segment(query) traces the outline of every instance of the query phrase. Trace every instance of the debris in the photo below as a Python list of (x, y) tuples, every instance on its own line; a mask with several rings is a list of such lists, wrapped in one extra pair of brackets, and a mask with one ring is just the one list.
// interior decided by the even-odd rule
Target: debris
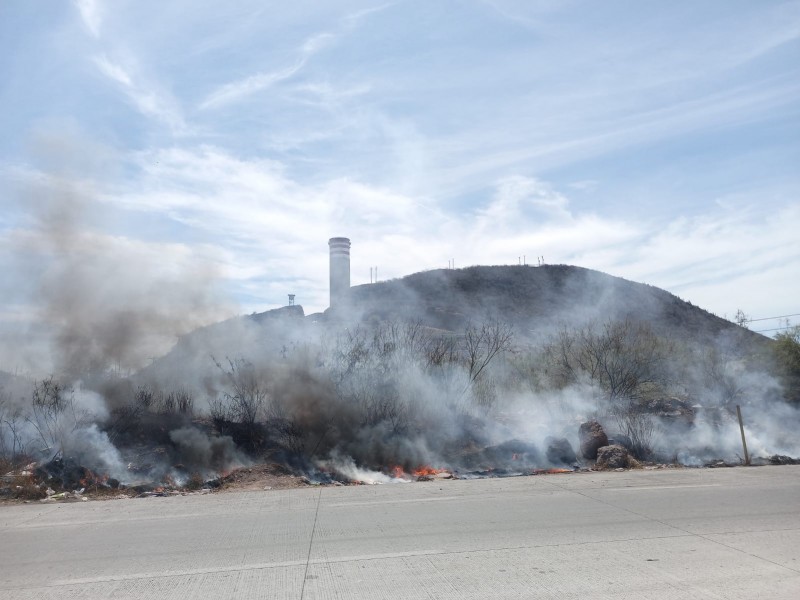
[(800, 459), (794, 458), (784, 455), (777, 455), (770, 456), (769, 459), (770, 464), (775, 465), (791, 465), (800, 464)]

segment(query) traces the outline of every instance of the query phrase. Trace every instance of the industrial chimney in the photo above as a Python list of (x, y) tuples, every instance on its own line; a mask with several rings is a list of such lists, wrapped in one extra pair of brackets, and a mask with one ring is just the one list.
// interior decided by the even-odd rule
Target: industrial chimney
[(351, 243), (349, 238), (341, 237), (334, 237), (329, 240), (330, 258), (330, 305), (331, 309), (336, 309), (340, 307), (344, 304), (350, 285), (350, 251)]

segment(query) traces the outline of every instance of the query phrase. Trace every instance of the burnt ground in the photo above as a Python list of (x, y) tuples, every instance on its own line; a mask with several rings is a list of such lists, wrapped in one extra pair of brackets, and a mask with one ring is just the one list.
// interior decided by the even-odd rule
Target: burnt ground
[[(237, 468), (208, 481), (190, 481), (181, 486), (165, 482), (113, 487), (96, 481), (77, 489), (67, 489), (52, 480), (45, 482), (36, 478), (35, 470), (0, 476), (0, 505), (31, 503), (80, 502), (92, 500), (105, 500), (214, 494), (244, 491), (263, 491), (293, 489), (314, 486), (370, 485), (358, 481), (330, 480), (322, 482), (310, 480), (307, 476), (296, 474), (284, 465), (272, 462), (265, 462)], [(513, 472), (500, 469), (481, 471), (448, 471), (444, 470), (414, 474), (394, 473), (414, 482), (422, 483), (443, 479), (482, 479), (527, 476), (587, 474), (605, 470), (623, 472), (633, 470), (629, 468), (597, 469), (592, 462), (582, 467), (571, 469), (533, 469), (522, 472)], [(776, 455), (768, 459), (754, 459), (752, 466), (800, 464), (800, 459)], [(634, 470), (657, 470), (698, 469), (674, 463), (640, 463)], [(712, 461), (699, 469), (741, 466), (734, 462)]]
[(43, 481), (32, 471), (22, 471), (0, 477), (0, 504), (14, 504), (34, 502), (78, 502), (90, 500), (108, 500), (146, 497), (188, 495), (240, 491), (276, 490), (303, 487), (311, 484), (306, 478), (292, 473), (283, 466), (276, 463), (262, 463), (234, 469), (214, 479), (206, 481), (190, 481), (182, 486), (172, 484), (168, 481), (164, 482), (111, 487), (105, 482), (94, 481), (83, 485), (65, 487), (54, 480)]
[[(284, 466), (276, 463), (261, 463), (234, 469), (212, 480), (179, 486), (166, 483), (111, 487), (98, 483), (71, 490), (56, 485), (51, 481), (47, 484), (37, 480), (33, 474), (4, 475), (0, 484), (5, 491), (0, 497), (0, 505), (5, 504), (69, 502), (79, 502), (91, 500), (110, 500), (135, 498), (180, 496), (247, 491), (265, 491), (291, 489), (312, 486), (370, 485), (360, 482), (333, 481), (325, 483), (312, 482), (308, 477), (293, 473)], [(567, 474), (594, 472), (589, 467), (573, 471), (566, 469), (537, 469), (524, 473), (507, 473), (501, 470), (481, 472), (453, 473), (446, 471), (416, 475), (403, 474), (404, 478), (421, 483), (443, 479), (468, 479)], [(683, 468), (678, 465), (646, 465), (645, 470)]]

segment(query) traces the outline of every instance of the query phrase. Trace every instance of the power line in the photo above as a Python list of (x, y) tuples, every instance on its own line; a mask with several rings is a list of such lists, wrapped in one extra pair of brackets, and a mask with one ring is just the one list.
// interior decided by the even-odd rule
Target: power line
[(780, 327), (776, 328), (761, 330), (754, 330), (752, 331), (758, 333), (776, 331), (788, 329), (791, 329), (796, 326), (783, 326), (785, 327)]
[(762, 318), (752, 319), (746, 319), (746, 322), (753, 322), (769, 320), (799, 316), (800, 316), (800, 313), (795, 313), (797, 314), (783, 315), (779, 316)]

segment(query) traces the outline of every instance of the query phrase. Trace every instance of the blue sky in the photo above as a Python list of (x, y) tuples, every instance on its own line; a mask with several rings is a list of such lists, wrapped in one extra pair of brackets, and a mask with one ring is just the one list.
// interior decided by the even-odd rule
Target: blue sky
[(7, 274), (0, 288), (6, 300), (0, 319), (12, 323), (42, 317), (35, 303), (39, 275), (63, 247), (38, 248), (30, 237), (43, 227), (42, 212), (77, 202), (81, 207), (72, 223), (85, 242), (72, 264), (85, 269), (80, 252), (110, 257), (126, 282), (87, 292), (108, 306), (131, 300), (131, 287), (157, 288), (165, 281), (211, 281), (227, 312), (248, 312), (281, 306), (291, 291), (310, 313), (327, 306), (327, 238), (340, 235), (352, 238), (352, 283), (368, 283), (371, 265), (386, 279), (448, 264), (517, 264), (519, 256), (588, 267), (662, 287), (717, 314), (732, 317), (739, 307), (753, 318), (800, 312), (800, 2), (739, 1), (667, 2), (473, 1), (321, 2), (90, 0), (55, 2), (37, 0), (0, 3), (0, 233), (0, 262)]

